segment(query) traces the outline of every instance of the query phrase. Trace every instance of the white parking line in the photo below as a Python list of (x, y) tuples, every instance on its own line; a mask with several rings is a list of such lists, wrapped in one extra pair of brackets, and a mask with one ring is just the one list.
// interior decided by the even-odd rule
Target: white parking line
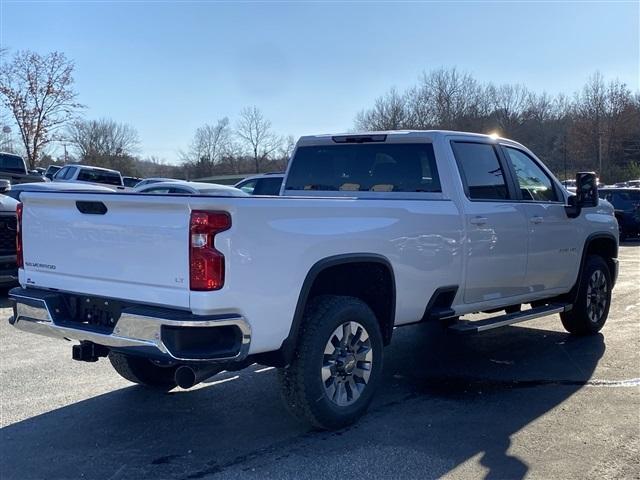
[(275, 367), (268, 367), (260, 369), (254, 371), (254, 373), (260, 373), (268, 371), (275, 369)]
[(223, 383), (238, 379), (239, 377), (239, 375), (237, 375), (232, 377), (226, 378), (208, 383), (207, 382), (207, 386), (209, 386)]
[(599, 380), (597, 379), (587, 381), (587, 386), (600, 387), (640, 387), (640, 378), (632, 378), (634, 379), (620, 380)]

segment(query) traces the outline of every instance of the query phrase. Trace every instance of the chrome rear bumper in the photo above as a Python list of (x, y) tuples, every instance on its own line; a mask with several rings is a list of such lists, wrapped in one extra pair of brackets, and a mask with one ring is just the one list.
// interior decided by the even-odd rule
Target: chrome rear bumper
[[(8, 321), (15, 327), (23, 331), (60, 339), (86, 341), (111, 348), (181, 362), (233, 362), (243, 360), (248, 354), (251, 338), (251, 330), (249, 324), (240, 316), (231, 315), (197, 316), (186, 312), (140, 306), (132, 306), (124, 308), (112, 331), (100, 331), (89, 325), (64, 318), (57, 306), (62, 294), (34, 289), (13, 288), (8, 294), (13, 303), (14, 315)], [(210, 355), (185, 356), (167, 345), (165, 332), (162, 327), (171, 327), (174, 337), (177, 332), (210, 327), (206, 331), (216, 333), (212, 328), (233, 327), (238, 329), (237, 340), (231, 352), (228, 348), (220, 355), (212, 351)]]

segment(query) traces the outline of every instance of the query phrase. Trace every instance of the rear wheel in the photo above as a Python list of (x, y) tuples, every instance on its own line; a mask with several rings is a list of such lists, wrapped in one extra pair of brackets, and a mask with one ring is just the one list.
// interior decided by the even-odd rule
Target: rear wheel
[(290, 365), (278, 370), (283, 397), (288, 408), (295, 416), (321, 429), (338, 429), (353, 423), (365, 412), (371, 401), (381, 377), (383, 357), (383, 346), (382, 337), (377, 319), (367, 304), (357, 298), (338, 296), (321, 296), (312, 300), (306, 310), (294, 358)]
[(611, 298), (611, 276), (608, 266), (602, 257), (595, 255), (591, 255), (587, 257), (580, 281), (580, 285), (576, 301), (571, 310), (560, 314), (563, 325), (568, 332), (578, 335), (594, 334), (600, 331), (604, 325), (608, 316)]
[(167, 391), (177, 387), (174, 378), (176, 367), (165, 367), (154, 364), (151, 360), (145, 358), (126, 355), (114, 352), (110, 352), (108, 356), (111, 364), (117, 373), (122, 377), (131, 382), (155, 389)]

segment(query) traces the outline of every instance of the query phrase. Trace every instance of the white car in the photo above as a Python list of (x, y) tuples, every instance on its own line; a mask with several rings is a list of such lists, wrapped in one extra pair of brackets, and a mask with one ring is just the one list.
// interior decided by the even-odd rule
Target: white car
[[(432, 321), (457, 333), (473, 334), (558, 313), (565, 329), (575, 335), (596, 334), (606, 322), (618, 269), (618, 226), (610, 203), (599, 203), (595, 173), (577, 174), (577, 195), (570, 195), (532, 152), (515, 141), (483, 135), (445, 131), (394, 131), (303, 137), (297, 143), (284, 179), (283, 196), (261, 197), (244, 196), (24, 193), (19, 211), (20, 285), (9, 294), (15, 303), (14, 327), (35, 333), (82, 342), (72, 348), (74, 359), (91, 362), (107, 355), (116, 372), (130, 381), (166, 390), (179, 386), (188, 388), (222, 370), (237, 370), (254, 362), (277, 367), (283, 395), (293, 413), (316, 427), (331, 429), (351, 424), (365, 412), (382, 378), (385, 348), (394, 338), (394, 327)], [(495, 312), (488, 319), (464, 321), (457, 318), (475, 312)]]
[(135, 187), (142, 187), (150, 184), (162, 182), (182, 182), (183, 180), (168, 178), (158, 177), (155, 177), (151, 178), (147, 178), (142, 180), (135, 185)]
[(98, 185), (87, 183), (42, 182), (44, 183), (26, 183), (14, 185), (4, 194), (20, 202), (23, 192), (48, 191), (81, 192), (91, 192), (114, 193), (113, 189), (102, 185)]
[(113, 170), (104, 168), (76, 164), (74, 165), (66, 165), (53, 175), (53, 182), (79, 183), (86, 184), (103, 185), (115, 190), (125, 190), (121, 174), (117, 170)]
[(200, 182), (175, 181), (173, 182), (163, 182), (153, 183), (135, 187), (134, 191), (138, 193), (157, 194), (178, 194), (201, 195), (232, 196), (249, 196), (244, 192), (236, 188), (231, 186), (208, 183)]

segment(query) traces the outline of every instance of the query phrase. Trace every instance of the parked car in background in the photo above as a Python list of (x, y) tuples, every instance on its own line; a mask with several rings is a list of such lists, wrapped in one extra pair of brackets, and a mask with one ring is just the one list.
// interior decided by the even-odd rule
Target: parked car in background
[(30, 173), (27, 168), (25, 161), (21, 156), (15, 154), (0, 152), (0, 179), (4, 179), (9, 180), (11, 184), (15, 184), (31, 182), (43, 182), (47, 180), (38, 173)]
[(200, 182), (175, 181), (177, 182), (158, 182), (137, 187), (133, 190), (138, 193), (157, 194), (178, 194), (201, 195), (232, 196), (248, 196), (248, 194), (237, 188), (231, 186)]
[[(17, 224), (16, 209), (18, 202), (12, 198), (5, 195), (11, 191), (11, 186), (8, 180), (4, 179), (0, 181), (0, 288), (17, 285), (18, 271), (16, 260), (16, 242)], [(43, 182), (38, 185), (44, 185)]]
[(104, 186), (84, 183), (42, 182), (44, 183), (26, 183), (12, 186), (10, 190), (3, 194), (6, 195), (18, 201), (21, 201), (21, 196), (24, 192), (43, 191), (55, 191), (78, 192), (90, 192), (113, 193), (114, 189)]
[(599, 196), (613, 205), (618, 223), (620, 240), (640, 235), (640, 189), (636, 188), (624, 188), (606, 187), (599, 190)]
[(141, 180), (138, 184), (134, 185), (137, 187), (141, 187), (150, 184), (162, 182), (182, 182), (185, 180), (174, 179), (170, 178), (154, 177), (152, 178), (148, 178)]
[(124, 186), (122, 178), (119, 171), (98, 167), (88, 166), (76, 164), (77, 165), (66, 165), (53, 176), (53, 182), (82, 183), (87, 183), (91, 184), (104, 185), (116, 190), (124, 190)]
[(635, 188), (640, 188), (640, 179), (636, 180), (632, 180), (628, 181), (626, 186), (628, 187)]
[(50, 180), (52, 180), (54, 176), (62, 167), (63, 166), (55, 165), (49, 165), (46, 170), (44, 174), (44, 176)]
[(284, 177), (284, 173), (269, 173), (265, 174), (259, 175), (249, 177), (237, 183), (235, 187), (240, 189), (250, 195), (279, 195)]
[(138, 177), (127, 176), (123, 176), (122, 178), (124, 186), (128, 188), (132, 188), (142, 181), (142, 179)]

